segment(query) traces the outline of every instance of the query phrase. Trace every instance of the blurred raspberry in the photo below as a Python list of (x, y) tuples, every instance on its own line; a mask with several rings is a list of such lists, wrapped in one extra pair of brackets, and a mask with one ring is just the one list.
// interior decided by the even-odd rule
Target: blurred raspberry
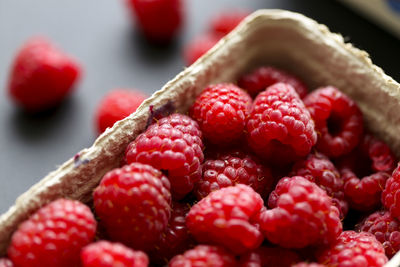
[(132, 91), (124, 89), (115, 89), (106, 95), (105, 95), (99, 104), (96, 113), (95, 122), (98, 134), (102, 133), (108, 128), (113, 126), (115, 122), (123, 119), (133, 113), (147, 97), (146, 95), (138, 91)]
[(184, 59), (186, 66), (190, 66), (192, 64), (210, 49), (220, 40), (221, 36), (209, 33), (207, 34), (200, 35), (196, 37), (195, 37), (192, 41), (185, 45), (184, 52), (183, 51)]
[(12, 99), (20, 106), (29, 111), (34, 112), (45, 110), (53, 107), (59, 104), (72, 90), (81, 75), (81, 68), (74, 58), (66, 54), (51, 43), (47, 39), (40, 37), (33, 37), (27, 41), (20, 49), (15, 57), (11, 67), (8, 84), (8, 92)]
[(397, 219), (400, 220), (400, 205), (397, 200), (400, 199), (400, 163), (395, 170), (393, 172), (392, 176), (386, 181), (386, 185), (382, 193), (382, 202), (385, 208), (390, 211), (391, 216), (392, 216)]
[(248, 16), (251, 12), (246, 10), (228, 10), (230, 11), (225, 11), (213, 17), (211, 21), (211, 31), (212, 31), (217, 34), (225, 35), (232, 31), (244, 18)]
[(299, 94), (300, 98), (304, 98), (307, 94), (308, 90), (307, 86), (297, 77), (285, 71), (271, 66), (265, 67), (260, 67), (240, 77), (238, 81), (238, 85), (242, 88), (246, 90), (251, 96), (255, 97), (259, 93), (263, 91), (268, 87), (276, 83), (282, 82), (291, 85), (296, 91)]
[(284, 248), (278, 247), (267, 247), (263, 246), (245, 254), (240, 257), (240, 262), (239, 266), (242, 267), (289, 267), (298, 262), (302, 260), (301, 259), (298, 253), (292, 250)]
[(14, 267), (14, 264), (7, 258), (0, 258), (0, 267)]

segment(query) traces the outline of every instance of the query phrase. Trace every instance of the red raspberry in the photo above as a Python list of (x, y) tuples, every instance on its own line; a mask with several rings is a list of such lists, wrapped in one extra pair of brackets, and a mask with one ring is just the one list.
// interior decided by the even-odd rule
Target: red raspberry
[(61, 102), (72, 90), (78, 79), (81, 74), (81, 69), (77, 62), (70, 56), (60, 50), (43, 37), (33, 37), (26, 42), (20, 49), (15, 58), (11, 69), (8, 84), (9, 93), (13, 100), (20, 106), (31, 112), (41, 111), (55, 106)]
[(186, 216), (190, 209), (190, 205), (186, 203), (182, 203), (174, 202), (170, 220), (169, 221), (167, 228), (161, 236), (155, 247), (150, 253), (151, 261), (160, 265), (165, 264), (174, 256), (182, 253), (186, 250), (194, 246), (195, 242), (189, 232), (186, 226), (185, 220)]
[(307, 107), (315, 123), (315, 126), (318, 133), (318, 138), (317, 149), (329, 157), (337, 157), (348, 153), (356, 147), (361, 138), (363, 130), (363, 121), (362, 114), (356, 103), (335, 87), (330, 86), (315, 90), (304, 98), (304, 103)]
[(0, 258), (0, 267), (12, 267), (15, 265), (7, 258)]
[(250, 14), (250, 12), (246, 10), (230, 10), (219, 14), (212, 19), (211, 24), (211, 31), (212, 31), (217, 34), (224, 35), (228, 34), (230, 32), (246, 17)]
[(253, 151), (268, 160), (280, 164), (292, 161), (299, 157), (306, 156), (317, 141), (317, 135), (314, 129), (314, 124), (308, 111), (292, 86), (283, 83), (279, 83), (268, 87), (266, 91), (260, 93), (254, 101), (251, 113), (247, 123), (248, 142)]
[(358, 230), (368, 232), (374, 235), (377, 240), (383, 245), (387, 257), (390, 258), (400, 250), (400, 222), (396, 219), (392, 217), (388, 211), (379, 211), (370, 215), (358, 226)]
[(252, 101), (248, 94), (233, 84), (216, 84), (208, 87), (198, 96), (190, 111), (190, 116), (198, 122), (205, 138), (212, 143), (217, 144), (229, 144), (240, 139), (243, 135), (246, 124), (246, 120), (250, 110)]
[[(298, 162), (294, 165), (290, 176), (301, 176), (312, 182), (316, 183), (320, 188), (324, 189), (328, 196), (332, 197), (332, 202), (339, 210), (341, 219), (344, 218), (348, 211), (348, 205), (344, 198), (343, 185), (343, 181), (340, 176), (339, 172), (331, 161), (324, 155), (320, 153), (311, 154), (304, 160)], [(276, 204), (276, 200), (272, 201)], [(273, 208), (273, 206), (269, 208)]]
[(240, 184), (225, 188), (212, 192), (192, 207), (186, 218), (186, 223), (189, 230), (198, 242), (221, 245), (238, 254), (254, 249), (261, 245), (263, 238), (261, 233), (256, 226), (252, 224), (251, 219), (260, 211), (263, 206), (263, 201), (259, 194), (254, 191), (251, 187), (245, 185)]
[(150, 250), (157, 242), (161, 233), (165, 230), (170, 216), (171, 203), (170, 186), (168, 179), (159, 171), (148, 165), (137, 163), (133, 163), (120, 168), (114, 169), (106, 174), (101, 181), (99, 186), (94, 191), (93, 197), (96, 213), (105, 227), (108, 234), (112, 240), (121, 242), (135, 249), (146, 250)]
[(204, 160), (204, 156), (202, 151), (203, 145), (201, 138), (201, 132), (197, 123), (187, 116), (180, 114), (173, 114), (159, 120), (150, 126), (132, 142), (128, 146), (125, 153), (125, 162), (130, 163), (135, 162), (139, 162), (151, 165), (158, 169), (168, 171), (168, 177), (172, 186), (171, 190), (174, 198), (178, 199), (182, 198), (193, 189), (195, 182), (201, 178), (201, 164)]
[(274, 67), (269, 66), (267, 67), (260, 67), (247, 74), (246, 74), (239, 78), (238, 83), (239, 86), (247, 91), (251, 96), (255, 97), (258, 93), (262, 92), (266, 88), (276, 83), (282, 82), (291, 85), (296, 91), (299, 94), (300, 98), (304, 98), (307, 94), (308, 90), (307, 86), (297, 77), (292, 74), (282, 70)]
[(8, 255), (13, 263), (17, 266), (21, 267), (50, 266), (66, 267), (73, 266), (79, 266), (80, 250), (94, 239), (97, 223), (90, 209), (85, 205), (78, 201), (63, 199), (59, 199), (41, 208), (28, 219), (20, 225), (17, 231), (13, 234), (11, 243), (8, 249)]
[(258, 219), (261, 229), (268, 240), (283, 247), (292, 248), (302, 248), (310, 245), (327, 244), (332, 243), (338, 237), (342, 230), (342, 225), (340, 221), (338, 209), (332, 205), (331, 198), (320, 188), (316, 184), (311, 182), (300, 176), (296, 176), (291, 178), (285, 177), (279, 181), (273, 194), (277, 195), (276, 207), (271, 210), (265, 210), (259, 215)]
[(323, 251), (319, 257), (319, 262), (328, 266), (337, 266), (339, 267), (355, 266), (382, 267), (388, 260), (385, 254), (382, 244), (378, 242), (372, 234), (365, 232), (357, 233), (353, 231), (344, 231), (332, 245)]
[(239, 266), (242, 267), (289, 267), (293, 264), (301, 260), (300, 256), (296, 252), (289, 249), (278, 247), (260, 247), (255, 250), (241, 256), (240, 258), (240, 262)]
[(313, 263), (301, 262), (299, 263), (291, 266), (294, 267), (324, 267), (327, 265), (323, 265), (318, 263)]
[(395, 170), (393, 172), (392, 176), (386, 181), (386, 185), (382, 193), (382, 202), (385, 208), (389, 210), (392, 216), (397, 219), (400, 220), (400, 203), (399, 205), (398, 201), (400, 198), (400, 163)]
[(108, 241), (98, 241), (87, 246), (82, 249), (81, 254), (81, 259), (84, 267), (111, 267), (115, 266), (128, 267), (148, 267), (148, 258), (146, 254), (140, 251), (135, 251), (119, 243), (112, 243)]
[(147, 96), (142, 93), (137, 91), (133, 91), (122, 89), (115, 89), (106, 95), (105, 95), (99, 104), (97, 108), (95, 121), (97, 130), (99, 134), (103, 132), (108, 128), (113, 126), (115, 122), (123, 119), (133, 113), (147, 97)]
[(344, 182), (344, 192), (349, 202), (350, 206), (354, 209), (362, 211), (371, 211), (380, 206), (381, 194), (389, 177), (395, 166), (395, 158), (389, 147), (383, 142), (370, 135), (365, 135), (356, 149), (351, 153), (341, 159), (340, 168)]
[(186, 64), (186, 66), (190, 66), (192, 64), (199, 58), (215, 45), (220, 39), (220, 36), (218, 36), (214, 34), (203, 34), (193, 39), (192, 41), (185, 45), (184, 52), (184, 60)]
[(171, 41), (175, 35), (179, 32), (183, 21), (183, 15), (182, 0), (154, 0), (150, 1), (146, 0), (127, 0), (128, 7), (130, 8), (133, 17), (135, 17), (140, 29), (148, 40), (158, 43), (165, 43)]
[(169, 267), (187, 267), (191, 266), (196, 267), (206, 266), (219, 267), (232, 267), (236, 266), (235, 256), (221, 247), (215, 246), (203, 245), (199, 245), (194, 248), (186, 251), (183, 255), (178, 255), (173, 258), (169, 263)]
[(217, 159), (209, 159), (205, 161), (202, 167), (203, 173), (202, 179), (196, 183), (194, 192), (199, 200), (207, 196), (210, 192), (218, 190), (224, 187), (232, 186), (236, 184), (245, 184), (250, 186), (263, 197), (266, 197), (272, 191), (274, 180), (269, 169), (261, 164), (257, 159), (251, 155), (237, 150), (239, 151), (228, 152), (217, 157)]

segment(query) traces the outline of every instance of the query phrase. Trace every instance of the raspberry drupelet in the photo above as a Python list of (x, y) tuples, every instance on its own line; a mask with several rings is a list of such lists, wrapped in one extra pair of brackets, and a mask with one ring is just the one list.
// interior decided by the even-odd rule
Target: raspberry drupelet
[(308, 90), (307, 86), (297, 77), (283, 70), (270, 66), (264, 66), (256, 69), (251, 72), (246, 74), (239, 78), (238, 83), (239, 86), (247, 91), (251, 96), (255, 97), (258, 93), (262, 92), (266, 88), (274, 84), (279, 82), (286, 83), (292, 86), (296, 91), (300, 97), (300, 98), (304, 98), (307, 94)]
[(215, 159), (209, 159), (204, 162), (202, 168), (203, 174), (202, 179), (197, 182), (195, 186), (194, 192), (199, 200), (207, 196), (210, 192), (218, 190), (224, 187), (232, 186), (236, 184), (245, 184), (250, 186), (264, 198), (273, 190), (274, 179), (271, 174), (269, 168), (259, 162), (257, 158), (248, 153), (238, 150), (233, 150), (220, 155)]
[(332, 197), (332, 202), (339, 210), (341, 219), (344, 218), (348, 211), (348, 204), (344, 198), (343, 185), (343, 181), (341, 177), (339, 172), (331, 161), (324, 155), (320, 153), (309, 154), (306, 159), (299, 161), (294, 165), (290, 176), (301, 176), (312, 182), (316, 183), (320, 188), (324, 189), (328, 196)]
[(62, 267), (79, 266), (80, 258), (80, 250), (94, 239), (97, 223), (89, 207), (76, 200), (59, 199), (41, 208), (27, 220), (21, 224), (17, 230), (13, 235), (8, 250), (8, 255), (15, 266), (24, 267), (38, 267), (42, 266), (57, 267)]
[(381, 198), (383, 205), (386, 209), (390, 211), (391, 216), (392, 216), (397, 219), (400, 220), (400, 203), (397, 202), (400, 198), (400, 163), (394, 171), (393, 171), (392, 175), (386, 182), (385, 188), (384, 189), (382, 193), (382, 198)]
[(263, 206), (263, 201), (259, 194), (255, 192), (252, 188), (246, 185), (239, 184), (237, 185), (228, 187), (212, 192), (192, 207), (186, 218), (186, 224), (190, 232), (198, 242), (220, 245), (228, 249), (237, 254), (244, 253), (260, 246), (263, 240), (263, 237), (257, 226), (252, 223), (252, 218), (258, 214)]
[(377, 211), (367, 217), (357, 228), (361, 231), (368, 232), (374, 235), (377, 240), (382, 244), (385, 250), (386, 255), (389, 259), (400, 250), (400, 222), (396, 219), (392, 217), (388, 211)]
[(318, 258), (319, 263), (329, 266), (336, 266), (340, 267), (355, 266), (381, 267), (388, 261), (383, 247), (381, 243), (377, 241), (375, 237), (370, 233), (365, 232), (357, 233), (353, 231), (344, 231), (332, 245), (323, 250)]
[(339, 167), (344, 183), (344, 191), (346, 198), (353, 209), (364, 211), (372, 211), (381, 205), (381, 194), (385, 186), (387, 180), (390, 176), (395, 166), (395, 158), (389, 147), (384, 143), (371, 135), (367, 134), (362, 139), (358, 147), (348, 155), (339, 160)]
[(113, 267), (117, 266), (126, 267), (147, 267), (149, 262), (146, 254), (140, 251), (135, 251), (119, 243), (114, 243), (107, 241), (98, 241), (87, 246), (82, 249), (81, 253), (81, 257), (82, 267)]
[(240, 139), (243, 135), (246, 125), (246, 121), (250, 111), (252, 100), (248, 94), (238, 87), (232, 84), (227, 84), (223, 83), (209, 86), (198, 96), (190, 111), (190, 116), (197, 121), (204, 136), (204, 138), (214, 144), (230, 144)]
[(315, 123), (316, 130), (318, 133), (318, 141), (316, 147), (317, 149), (329, 157), (336, 157), (341, 156), (350, 152), (356, 147), (360, 140), (363, 132), (363, 121), (362, 114), (356, 103), (341, 91), (334, 87), (328, 86), (329, 87), (320, 88), (307, 95), (303, 100), (305, 104), (310, 112), (311, 116)]
[(198, 267), (202, 266), (223, 267), (236, 267), (237, 263), (234, 255), (230, 252), (226, 250), (222, 247), (206, 245), (199, 245), (194, 248), (186, 251), (184, 254), (175, 256), (176, 257), (172, 258), (168, 266), (171, 267), (191, 267), (189, 266)]
[(133, 163), (120, 168), (114, 169), (106, 174), (101, 181), (99, 186), (94, 191), (93, 197), (95, 209), (100, 221), (104, 226), (108, 235), (112, 240), (120, 242), (133, 248), (146, 251), (152, 249), (157, 242), (161, 233), (165, 231), (170, 217), (171, 201), (170, 188), (170, 184), (167, 178), (158, 170), (149, 165), (138, 163)]
[(342, 228), (338, 209), (332, 205), (331, 198), (327, 195), (325, 191), (313, 183), (300, 176), (282, 178), (278, 183), (275, 190), (270, 194), (269, 206), (274, 208), (270, 210), (263, 210), (256, 220), (259, 224), (261, 230), (266, 238), (272, 243), (288, 248), (303, 248), (312, 245), (326, 245), (334, 242), (341, 232)]
[(317, 135), (314, 128), (314, 124), (309, 112), (291, 85), (282, 83), (278, 83), (269, 87), (257, 96), (253, 103), (252, 109), (247, 124), (247, 136), (249, 145), (255, 153), (267, 160), (277, 164), (283, 164), (292, 162), (301, 157), (308, 155), (317, 140)]
[(245, 254), (240, 257), (239, 267), (289, 267), (298, 262), (302, 260), (298, 253), (292, 250), (280, 247), (267, 247), (263, 246)]
[(172, 196), (176, 199), (181, 199), (187, 194), (192, 191), (195, 182), (201, 178), (201, 164), (204, 159), (203, 151), (202, 134), (197, 123), (187, 116), (177, 113), (161, 119), (148, 127), (146, 131), (141, 134), (132, 142), (128, 146), (126, 150), (124, 159), (126, 163), (139, 162), (151, 165), (157, 169), (166, 171), (171, 184), (171, 190)]

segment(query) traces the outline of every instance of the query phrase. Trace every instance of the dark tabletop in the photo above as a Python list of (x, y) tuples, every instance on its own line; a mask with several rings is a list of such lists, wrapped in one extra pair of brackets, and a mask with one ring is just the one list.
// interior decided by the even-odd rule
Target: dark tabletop
[[(383, 30), (335, 1), (323, 0), (186, 0), (186, 21), (184, 29), (175, 43), (163, 48), (149, 45), (132, 26), (129, 16), (122, 0), (71, 0), (65, 1), (43, 0), (1, 0), (0, 5), (0, 85), (1, 89), (0, 106), (0, 213), (4, 212), (15, 201), (16, 197), (81, 149), (90, 146), (95, 138), (93, 123), (94, 109), (100, 98), (108, 91), (116, 87), (138, 88), (150, 94), (159, 88), (183, 69), (183, 62), (181, 52), (183, 45), (196, 35), (205, 31), (210, 17), (222, 10), (234, 7), (244, 7), (251, 10), (262, 8), (279, 8), (300, 12), (325, 24), (334, 32), (339, 32), (358, 47), (369, 52), (374, 63), (383, 68), (386, 73), (400, 81), (400, 66), (399, 55), (400, 41)], [(41, 34), (47, 36), (69, 53), (76, 56), (84, 67), (84, 76), (73, 95), (58, 108), (39, 116), (28, 115), (18, 109), (9, 101), (6, 91), (6, 83), (10, 64), (17, 48), (29, 37), (36, 34)]]

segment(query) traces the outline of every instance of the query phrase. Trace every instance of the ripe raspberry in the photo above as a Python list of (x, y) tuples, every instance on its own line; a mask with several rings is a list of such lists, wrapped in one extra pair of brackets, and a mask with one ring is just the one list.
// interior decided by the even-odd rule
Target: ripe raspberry
[(0, 267), (12, 267), (15, 265), (7, 258), (0, 258)]
[(41, 111), (56, 106), (71, 92), (81, 73), (80, 65), (70, 56), (61, 51), (47, 40), (40, 37), (33, 37), (26, 42), (20, 49), (15, 58), (10, 71), (8, 86), (9, 96), (20, 106), (31, 112)]
[(185, 45), (183, 56), (184, 56), (184, 60), (186, 64), (186, 66), (190, 66), (192, 64), (199, 58), (215, 45), (220, 39), (221, 37), (214, 34), (203, 34), (193, 39), (192, 41)]
[(279, 83), (268, 87), (266, 91), (260, 93), (254, 101), (251, 113), (247, 123), (248, 142), (253, 151), (268, 160), (280, 164), (292, 161), (299, 157), (306, 156), (317, 141), (317, 135), (314, 129), (314, 124), (308, 111), (291, 85)]
[(204, 266), (223, 267), (229, 267), (236, 266), (235, 256), (221, 247), (215, 246), (203, 245), (199, 245), (194, 248), (190, 250), (187, 250), (184, 254), (175, 256), (169, 263), (169, 267), (187, 267), (191, 266), (196, 267)]
[(212, 19), (211, 24), (211, 31), (212, 31), (216, 34), (225, 35), (232, 31), (242, 20), (250, 14), (250, 12), (246, 10), (230, 10), (219, 14)]
[(393, 172), (392, 176), (386, 181), (386, 185), (382, 193), (382, 202), (385, 208), (390, 211), (391, 216), (399, 220), (400, 220), (400, 205), (397, 200), (400, 199), (400, 163), (395, 170)]
[(96, 227), (96, 221), (90, 209), (85, 205), (78, 201), (63, 199), (59, 199), (41, 208), (28, 219), (20, 225), (17, 231), (13, 234), (11, 243), (8, 249), (8, 255), (13, 263), (17, 266), (23, 267), (48, 266), (56, 266), (60, 267), (79, 266), (80, 249), (92, 241), (95, 235)]
[(186, 223), (189, 230), (198, 242), (214, 244), (220, 245), (238, 254), (254, 249), (261, 245), (263, 238), (261, 233), (256, 226), (252, 224), (251, 219), (260, 211), (263, 206), (263, 201), (259, 194), (254, 191), (251, 187), (245, 185), (239, 184), (238, 185), (225, 188), (212, 192), (192, 207), (186, 218)]
[(255, 250), (241, 256), (240, 258), (240, 262), (239, 266), (242, 267), (289, 267), (301, 260), (300, 256), (296, 252), (289, 249), (278, 247), (260, 247)]
[(313, 263), (301, 262), (299, 263), (291, 266), (294, 267), (324, 267), (327, 265), (323, 265), (318, 263)]
[[(304, 160), (298, 162), (294, 165), (290, 176), (301, 176), (305, 178), (310, 181), (315, 183), (326, 192), (328, 196), (332, 197), (332, 202), (339, 210), (341, 219), (344, 218), (348, 211), (348, 205), (344, 198), (343, 185), (343, 181), (340, 176), (339, 172), (331, 161), (324, 155), (320, 153), (311, 154)], [(271, 201), (276, 205), (276, 200)], [(273, 206), (269, 208), (276, 207)]]
[(133, 113), (147, 97), (147, 96), (142, 93), (137, 91), (133, 91), (122, 89), (115, 89), (106, 95), (105, 95), (99, 104), (97, 108), (95, 121), (97, 130), (99, 134), (105, 131), (107, 127), (112, 127), (114, 124), (116, 122), (123, 119)]
[(87, 246), (82, 249), (81, 254), (81, 259), (84, 267), (111, 267), (115, 266), (128, 267), (148, 267), (148, 258), (146, 254), (140, 251), (135, 251), (119, 243), (112, 243), (108, 241), (98, 241)]
[(182, 198), (193, 189), (194, 183), (201, 178), (201, 164), (204, 160), (204, 156), (202, 151), (203, 145), (201, 138), (201, 132), (197, 123), (187, 116), (180, 114), (173, 114), (169, 116), (161, 119), (147, 128), (145, 132), (141, 134), (132, 142), (128, 146), (125, 153), (125, 163), (139, 162), (151, 165), (158, 169), (167, 171), (171, 186), (171, 190), (174, 198), (178, 200)]
[(395, 157), (388, 146), (383, 142), (370, 135), (365, 135), (356, 149), (348, 155), (342, 158), (339, 163), (344, 183), (344, 193), (349, 202), (350, 206), (354, 209), (362, 211), (371, 211), (380, 206), (381, 194), (385, 186), (386, 182), (394, 168)]
[(131, 11), (132, 15), (136, 20), (141, 30), (148, 40), (158, 43), (165, 43), (171, 41), (173, 38), (179, 31), (183, 22), (183, 15), (182, 0), (154, 0), (150, 1), (144, 0), (127, 0), (128, 7)]
[(232, 186), (236, 184), (245, 184), (250, 186), (263, 197), (266, 197), (272, 191), (274, 180), (269, 169), (261, 164), (255, 157), (247, 153), (238, 150), (223, 154), (216, 159), (209, 159), (204, 162), (202, 167), (203, 173), (202, 179), (196, 183), (194, 192), (199, 200), (207, 196), (210, 192), (218, 190), (224, 187)]
[(396, 219), (392, 217), (388, 211), (379, 211), (370, 215), (358, 226), (358, 230), (368, 232), (374, 235), (377, 240), (382, 244), (385, 250), (386, 256), (390, 259), (396, 252), (400, 250), (400, 222)]
[(161, 236), (154, 249), (149, 253), (151, 261), (160, 265), (165, 264), (175, 255), (183, 253), (184, 251), (193, 247), (195, 243), (186, 226), (185, 220), (186, 216), (190, 209), (189, 203), (182, 203), (174, 202), (170, 220), (169, 221), (167, 228)]
[(357, 233), (353, 231), (344, 231), (332, 245), (323, 251), (319, 257), (318, 261), (323, 264), (329, 266), (336, 266), (340, 267), (349, 266), (357, 266), (380, 267), (384, 265), (388, 260), (385, 255), (383, 246), (376, 239), (372, 234), (365, 232)]
[(247, 74), (246, 74), (239, 78), (238, 83), (239, 86), (247, 91), (250, 95), (254, 97), (268, 87), (276, 83), (282, 82), (291, 85), (296, 91), (300, 97), (300, 98), (304, 98), (307, 94), (308, 90), (307, 86), (297, 77), (287, 72), (280, 69), (273, 67), (269, 66), (267, 67), (260, 67)]
[(340, 221), (338, 209), (332, 205), (331, 198), (320, 188), (316, 184), (311, 182), (300, 176), (290, 177), (285, 177), (279, 181), (273, 194), (277, 195), (276, 207), (271, 210), (265, 210), (259, 215), (257, 220), (264, 235), (269, 241), (280, 246), (290, 248), (303, 248), (310, 245), (327, 244), (332, 243), (338, 237), (342, 230), (342, 225)]
[(113, 240), (121, 242), (135, 249), (144, 250), (150, 250), (157, 242), (161, 233), (165, 230), (170, 216), (171, 203), (170, 186), (168, 179), (159, 171), (148, 165), (137, 163), (132, 164), (112, 170), (105, 175), (101, 181), (100, 185), (94, 190), (93, 196), (96, 213), (104, 225), (109, 236)]
[(318, 133), (317, 149), (329, 157), (337, 157), (348, 153), (356, 147), (361, 138), (363, 130), (363, 121), (362, 114), (356, 103), (335, 87), (330, 86), (315, 90), (304, 98), (304, 103), (307, 107), (315, 123), (315, 126)]

